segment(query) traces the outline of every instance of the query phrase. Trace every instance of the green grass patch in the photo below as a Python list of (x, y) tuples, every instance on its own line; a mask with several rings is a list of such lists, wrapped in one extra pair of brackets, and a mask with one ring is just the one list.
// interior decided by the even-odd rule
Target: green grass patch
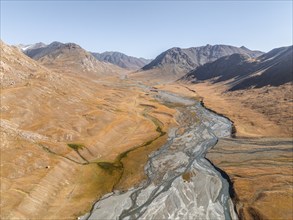
[(81, 150), (85, 147), (83, 144), (71, 143), (66, 144), (72, 149), (76, 151)]
[(97, 162), (97, 165), (104, 170), (111, 174), (115, 171), (121, 171), (123, 169), (123, 165), (121, 163), (117, 163), (103, 162)]

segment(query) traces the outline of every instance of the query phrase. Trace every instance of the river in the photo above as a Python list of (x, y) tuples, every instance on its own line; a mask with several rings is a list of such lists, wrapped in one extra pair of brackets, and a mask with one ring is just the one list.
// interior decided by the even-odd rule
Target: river
[(78, 218), (82, 220), (107, 219), (219, 219), (238, 219), (237, 215), (234, 210), (234, 206), (229, 195), (229, 184), (205, 157), (206, 152), (216, 144), (219, 138), (231, 136), (232, 123), (227, 119), (207, 110), (196, 100), (185, 98), (169, 92), (158, 90), (155, 97), (158, 101), (175, 106), (178, 112), (177, 120), (179, 125), (178, 127), (170, 129), (167, 142), (158, 150), (151, 154), (145, 168), (145, 172), (148, 178), (138, 187), (132, 188), (125, 192), (115, 191), (106, 195), (95, 203), (90, 212)]

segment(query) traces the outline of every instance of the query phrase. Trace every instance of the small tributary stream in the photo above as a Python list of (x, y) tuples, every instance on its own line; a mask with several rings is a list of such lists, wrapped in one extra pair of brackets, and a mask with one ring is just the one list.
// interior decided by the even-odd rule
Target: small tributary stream
[(163, 145), (160, 149), (151, 154), (145, 168), (147, 179), (137, 187), (124, 192), (115, 191), (106, 195), (94, 204), (90, 212), (79, 218), (83, 220), (102, 219), (228, 219), (237, 219), (233, 204), (229, 195), (229, 184), (205, 157), (206, 152), (217, 143), (218, 138), (230, 136), (232, 129), (232, 123), (227, 119), (209, 111), (202, 106), (200, 102), (182, 97), (165, 91), (158, 91), (155, 97), (158, 101), (178, 106), (176, 108), (179, 113), (177, 119), (179, 126), (169, 131), (167, 143)]

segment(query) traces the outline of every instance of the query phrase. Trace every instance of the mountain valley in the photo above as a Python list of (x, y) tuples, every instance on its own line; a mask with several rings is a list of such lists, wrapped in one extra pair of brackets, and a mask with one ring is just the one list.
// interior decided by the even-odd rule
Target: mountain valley
[(172, 48), (162, 53), (153, 60), (131, 57), (118, 52), (91, 53), (74, 43), (59, 43), (10, 46), (1, 41), (1, 218), (6, 219), (128, 219), (146, 218), (151, 219), (181, 218), (230, 219), (274, 219), (278, 217), (285, 219), (293, 218), (292, 163), (292, 137), (293, 127), (292, 46), (273, 49), (267, 53), (226, 45), (209, 45), (185, 49)]

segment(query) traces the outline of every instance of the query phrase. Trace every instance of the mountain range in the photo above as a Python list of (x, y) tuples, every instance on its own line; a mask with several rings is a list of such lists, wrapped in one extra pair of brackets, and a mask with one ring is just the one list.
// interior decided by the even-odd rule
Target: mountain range
[(230, 90), (244, 89), (251, 87), (260, 87), (268, 85), (277, 86), (292, 81), (292, 46), (288, 47), (276, 48), (266, 54), (260, 51), (250, 50), (245, 47), (236, 47), (228, 45), (209, 45), (184, 49), (176, 47), (167, 50), (159, 55), (152, 61), (142, 58), (131, 57), (119, 52), (90, 53), (78, 45), (73, 43), (67, 43), (53, 42), (48, 45), (40, 43), (29, 45), (17, 45), (25, 54), (44, 66), (58, 72), (67, 72), (84, 73), (97, 76), (118, 74), (127, 71), (141, 69), (137, 72), (144, 78), (153, 77), (156, 81), (158, 78), (175, 80), (179, 78), (192, 82), (206, 80), (211, 80), (215, 83), (229, 80)]
[(263, 54), (263, 52), (257, 51), (252, 51), (244, 47), (237, 47), (226, 45), (207, 45), (205, 46), (197, 47), (193, 47), (185, 49), (180, 48), (176, 47), (170, 49), (164, 52), (159, 55), (151, 62), (142, 68), (142, 70), (163, 69), (167, 68), (174, 74), (179, 74), (183, 75), (189, 71), (195, 69), (195, 68), (204, 64), (210, 62), (214, 61), (224, 56), (225, 56), (237, 53), (238, 54), (244, 54), (250, 57), (256, 57)]
[[(99, 61), (116, 65), (122, 68), (130, 70), (137, 70), (141, 68), (147, 64), (151, 61), (150, 59), (140, 58), (138, 58), (131, 56), (118, 52), (106, 52), (100, 53), (92, 52), (89, 54), (91, 54)], [(58, 42), (54, 42), (48, 45), (45, 44), (41, 42), (40, 43), (30, 44), (27, 45), (21, 44), (15, 46), (20, 49), (22, 51), (27, 55), (34, 59), (39, 59), (42, 57), (48, 55), (46, 54), (54, 53), (53, 51), (57, 49), (62, 49), (63, 43)], [(76, 48), (78, 47), (81, 48), (81, 47), (75, 44)]]
[(56, 71), (65, 71), (78, 74), (83, 73), (94, 75), (114, 74), (122, 71), (123, 70), (119, 67), (110, 63), (102, 62), (98, 60), (90, 53), (78, 45), (74, 43), (68, 43), (52, 42), (51, 44), (44, 46), (38, 47), (34, 47), (23, 50), (24, 53), (31, 58), (38, 61), (43, 65)]
[(188, 80), (194, 82), (205, 80), (211, 80), (215, 83), (226, 81), (229, 81), (230, 90), (246, 89), (252, 87), (258, 88), (269, 85), (274, 86), (278, 86), (293, 81), (292, 60), (293, 45), (288, 47), (283, 47), (274, 49), (267, 53), (255, 58), (250, 57), (244, 54), (232, 54), (232, 55), (223, 57), (213, 62), (205, 64), (190, 72), (185, 76), (182, 79)]
[(152, 61), (150, 59), (138, 58), (126, 55), (122, 53), (118, 52), (105, 52), (103, 53), (92, 53), (93, 56), (100, 61), (108, 62), (121, 67), (124, 68), (132, 70), (137, 70), (141, 68), (150, 62)]

